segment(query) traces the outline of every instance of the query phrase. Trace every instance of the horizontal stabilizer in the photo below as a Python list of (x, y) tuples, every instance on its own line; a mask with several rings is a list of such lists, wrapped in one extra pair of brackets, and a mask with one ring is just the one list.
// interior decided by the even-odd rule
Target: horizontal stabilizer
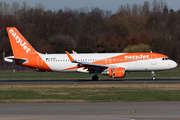
[(5, 56), (4, 61), (12, 63), (15, 63), (15, 60), (21, 63), (25, 63), (28, 62), (28, 59), (22, 58), (14, 58), (14, 56), (8, 56), (10, 57), (6, 57)]

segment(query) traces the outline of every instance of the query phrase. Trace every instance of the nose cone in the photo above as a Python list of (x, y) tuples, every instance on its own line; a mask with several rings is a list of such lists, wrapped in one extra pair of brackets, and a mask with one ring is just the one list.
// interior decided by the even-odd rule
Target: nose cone
[(177, 67), (177, 63), (174, 61), (171, 62), (171, 67), (173, 68)]

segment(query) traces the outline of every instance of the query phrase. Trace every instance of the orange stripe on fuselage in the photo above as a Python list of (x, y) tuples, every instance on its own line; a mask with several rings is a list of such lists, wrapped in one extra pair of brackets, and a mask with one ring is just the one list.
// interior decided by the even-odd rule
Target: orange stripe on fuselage
[[(104, 60), (99, 61), (91, 62), (95, 64), (107, 65), (111, 64), (124, 63), (136, 61), (143, 60), (152, 59), (159, 58), (168, 57), (162, 54), (154, 53), (124, 53), (126, 54), (118, 55), (113, 57), (102, 59)], [(153, 55), (154, 55), (156, 56), (152, 58)]]
[(61, 71), (71, 70), (79, 68), (83, 68), (82, 67), (76, 66), (74, 67), (73, 67), (62, 70)]

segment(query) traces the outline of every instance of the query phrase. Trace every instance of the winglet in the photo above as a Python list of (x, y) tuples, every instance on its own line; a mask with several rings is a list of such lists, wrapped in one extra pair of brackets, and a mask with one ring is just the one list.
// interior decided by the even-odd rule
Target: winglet
[(69, 51), (65, 51), (70, 61), (74, 63), (77, 63), (71, 56), (68, 52)]
[(73, 54), (77, 54), (77, 51), (76, 53), (73, 49), (72, 52)]

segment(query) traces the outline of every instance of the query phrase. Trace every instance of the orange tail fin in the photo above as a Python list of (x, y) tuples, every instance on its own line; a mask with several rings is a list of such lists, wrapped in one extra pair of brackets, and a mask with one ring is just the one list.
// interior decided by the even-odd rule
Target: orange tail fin
[(24, 55), (28, 55), (32, 54), (37, 53), (36, 51), (29, 43), (22, 35), (15, 27), (7, 27), (7, 30), (11, 45), (14, 56), (14, 57), (18, 57)]

